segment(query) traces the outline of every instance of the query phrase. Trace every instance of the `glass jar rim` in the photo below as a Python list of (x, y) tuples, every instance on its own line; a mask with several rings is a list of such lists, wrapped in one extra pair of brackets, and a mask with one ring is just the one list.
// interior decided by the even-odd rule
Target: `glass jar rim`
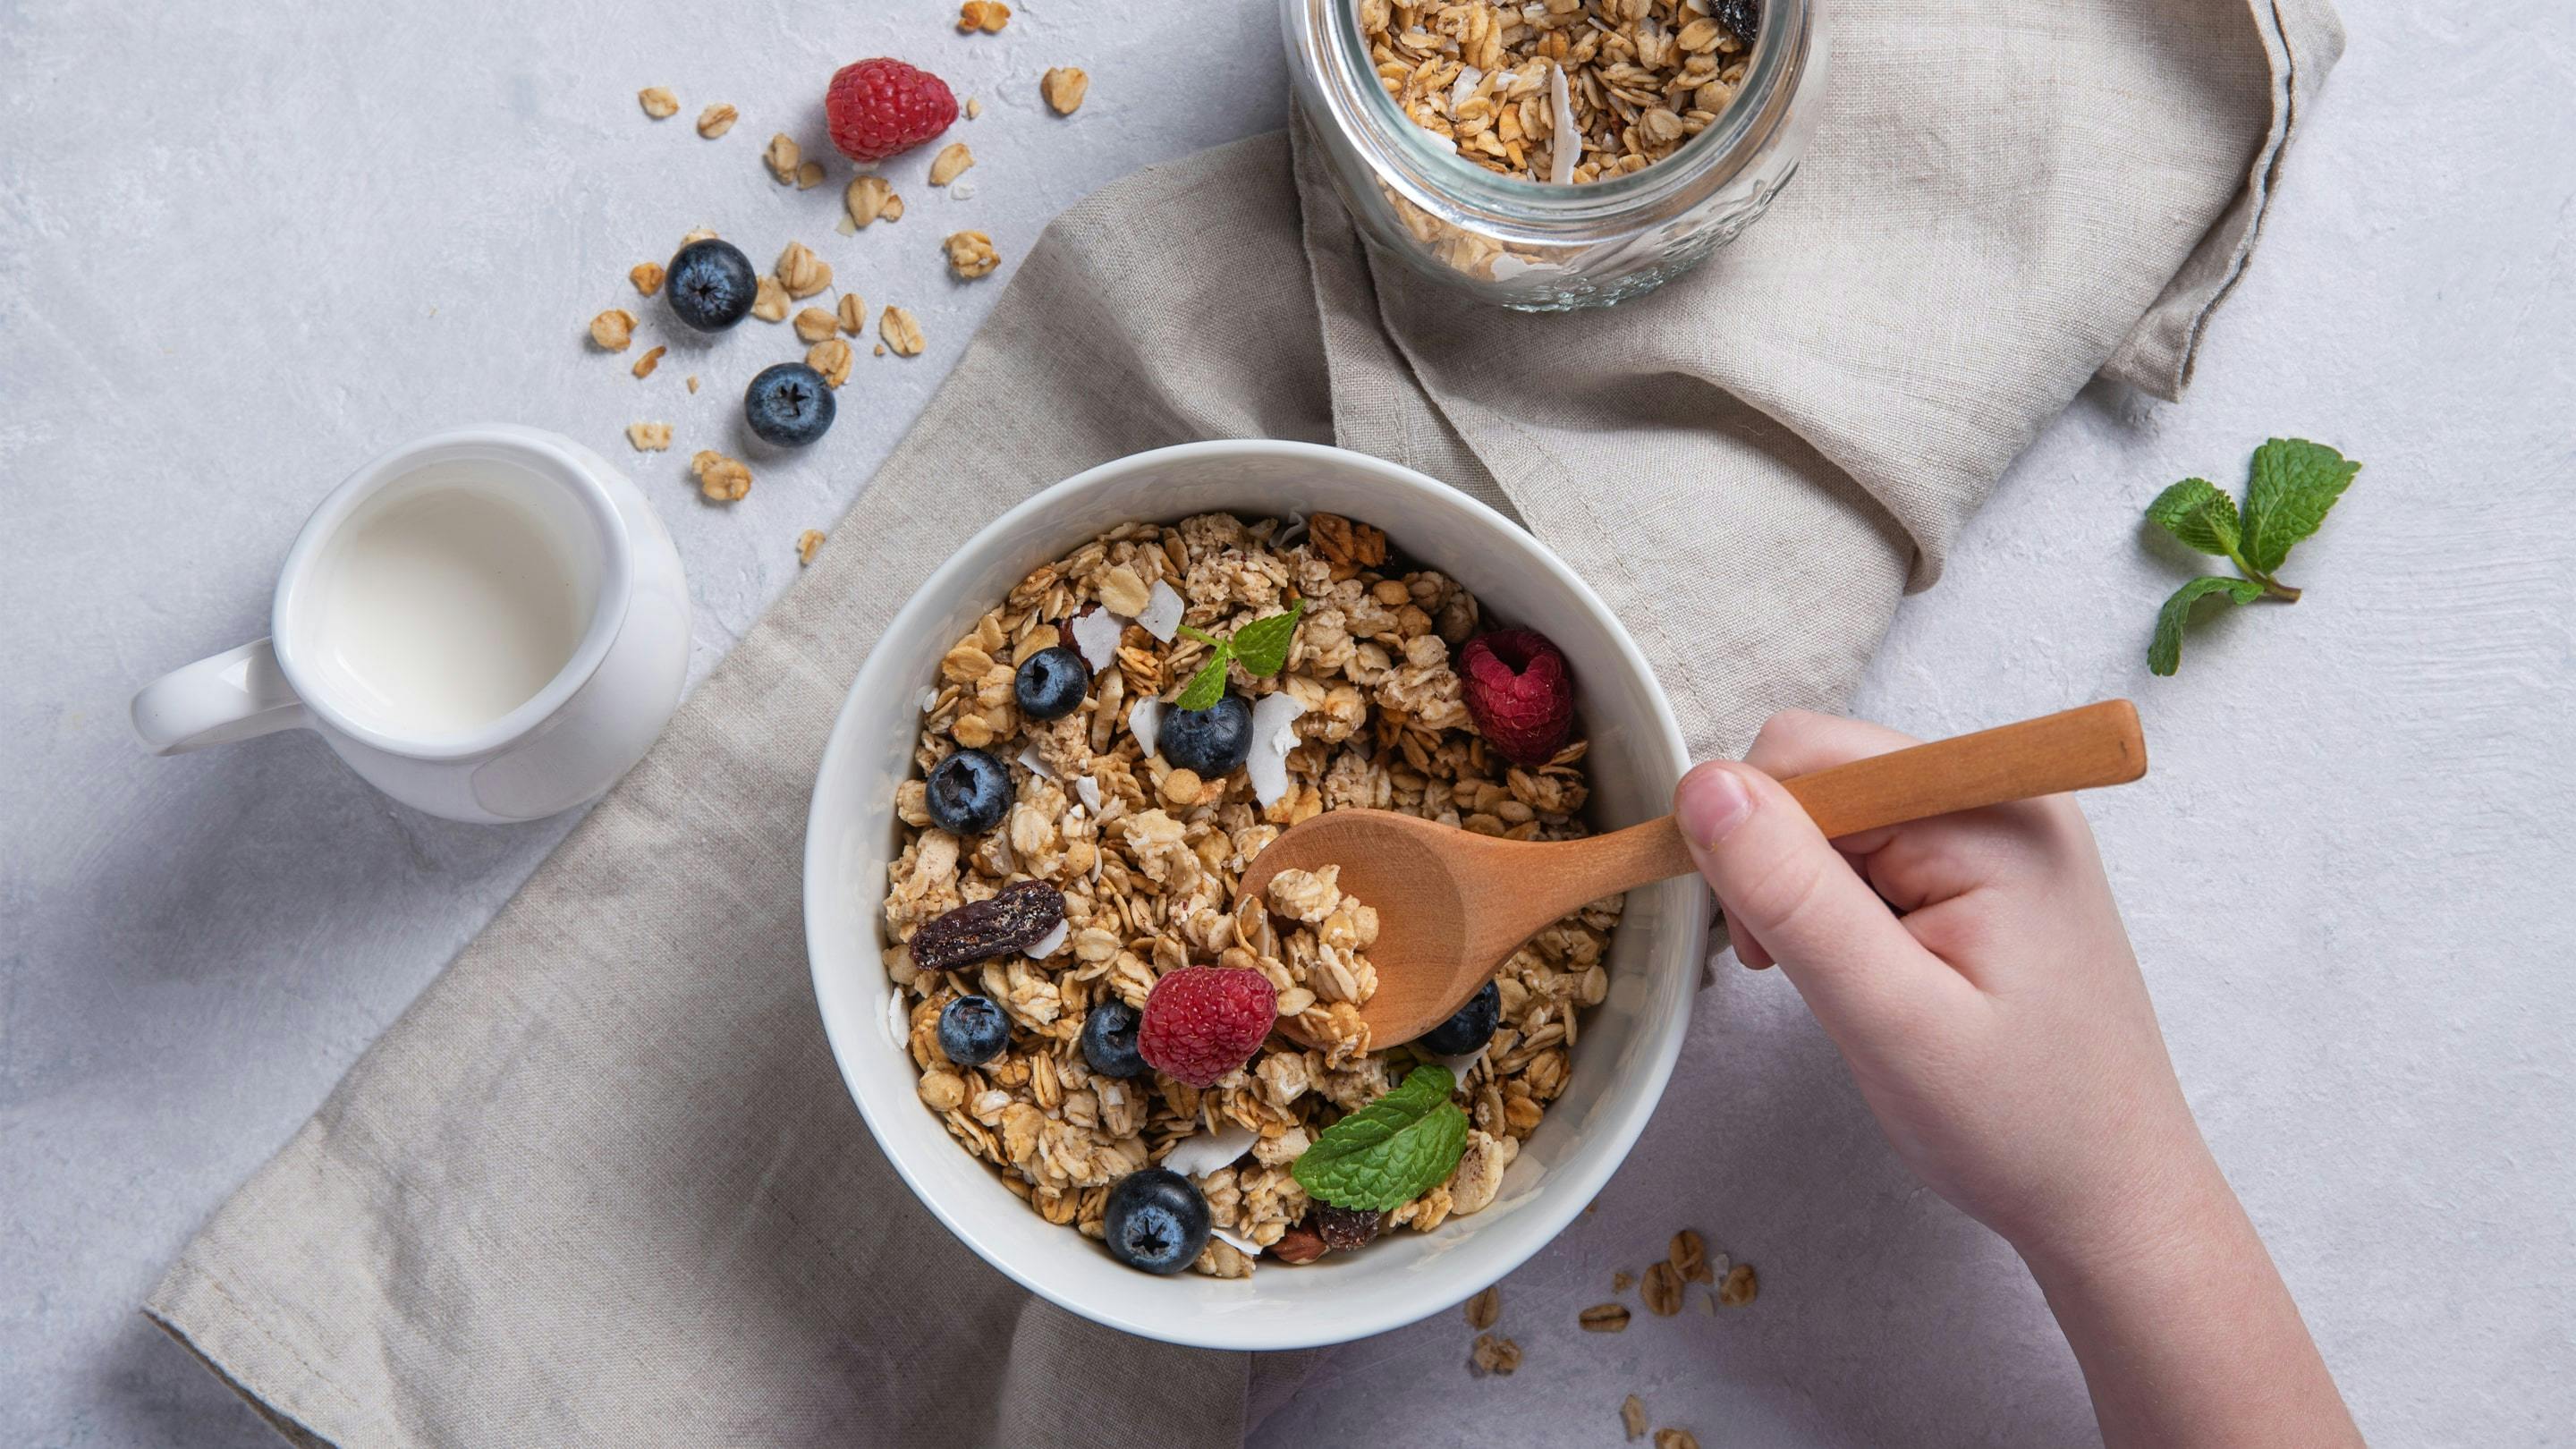
[(1349, 90), (1359, 92), (1358, 107), (1402, 164), (1400, 180), (1421, 188), (1437, 187), (1440, 201), (1484, 212), (1504, 212), (1523, 222), (1583, 223), (1627, 216), (1641, 209), (1660, 211), (1686, 188), (1697, 192), (1714, 164), (1754, 149), (1744, 143), (1776, 125), (1778, 107), (1769, 103), (1794, 74), (1810, 18), (1808, 0), (1762, 0), (1762, 23), (1741, 83), (1717, 119), (1666, 157), (1633, 172), (1578, 185), (1561, 185), (1493, 172), (1470, 161), (1403, 112), (1379, 80), (1358, 20), (1360, 0), (1308, 0), (1331, 11), (1327, 40), (1336, 48)]

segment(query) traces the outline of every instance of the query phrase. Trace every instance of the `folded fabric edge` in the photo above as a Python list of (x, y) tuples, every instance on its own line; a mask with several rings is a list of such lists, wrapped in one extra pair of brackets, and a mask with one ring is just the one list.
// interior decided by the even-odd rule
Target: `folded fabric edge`
[(2250, 0), (2250, 14), (2271, 71), (2272, 108), (2269, 129), (2254, 154), (2244, 187), (2099, 373), (2168, 402), (2177, 401), (2192, 379), (2207, 323), (2241, 278), (2258, 242), (2287, 148), (2345, 46), (2345, 31), (2329, 0)]
[(172, 1287), (183, 1273), (194, 1275), (195, 1270), (184, 1263), (173, 1268), (140, 1312), (243, 1401), (269, 1428), (300, 1449), (337, 1449), (333, 1442), (316, 1434), (238, 1376), (231, 1366), (197, 1338), (179, 1316), (186, 1310), (175, 1301), (165, 1309), (163, 1301), (181, 1296)]

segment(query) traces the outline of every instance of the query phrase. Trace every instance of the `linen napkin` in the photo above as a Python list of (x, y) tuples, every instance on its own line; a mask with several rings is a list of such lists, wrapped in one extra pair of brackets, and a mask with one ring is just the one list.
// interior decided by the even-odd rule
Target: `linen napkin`
[(1956, 530), (2016, 454), (2098, 372), (2169, 399), (2185, 384), (2208, 317), (2252, 252), (2283, 150), (2342, 41), (2325, 0), (1842, 0), (1824, 12), (1835, 59), (1824, 120), (1801, 178), (1768, 218), (1694, 274), (1616, 310), (1540, 318), (1476, 309), (1367, 254), (1310, 155), (1275, 134), (1139, 173), (1071, 209), (1049, 229), (953, 375), (800, 582), (690, 699), (661, 742), (346, 1077), (319, 1112), (188, 1244), (146, 1310), (297, 1442), (343, 1445), (939, 1444), (1233, 1445), (1310, 1361), (1179, 1349), (1115, 1335), (1032, 1298), (975, 1259), (930, 1219), (876, 1151), (830, 1062), (806, 982), (798, 888), (807, 795), (838, 700), (886, 621), (933, 565), (1000, 510), (1064, 475), (1140, 448), (1225, 435), (1333, 440), (1422, 468), (1509, 510), (1593, 583), (1651, 656), (1699, 754), (1739, 751), (1770, 711), (1841, 701), (1907, 588), (1929, 585)]

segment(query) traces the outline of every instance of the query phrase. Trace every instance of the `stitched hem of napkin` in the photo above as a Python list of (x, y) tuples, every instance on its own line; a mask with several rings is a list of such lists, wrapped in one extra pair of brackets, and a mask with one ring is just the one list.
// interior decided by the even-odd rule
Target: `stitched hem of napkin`
[(2272, 117), (2268, 130), (2253, 155), (2243, 190), (2099, 372), (2166, 401), (2177, 401), (2193, 379), (2200, 345), (2210, 319), (2242, 278), (2260, 238), (2289, 144), (2345, 45), (2345, 30), (2328, 0), (2255, 0), (2249, 11), (2271, 72)]
[(183, 1261), (173, 1266), (142, 1309), (143, 1314), (235, 1393), (277, 1433), (302, 1449), (333, 1449), (337, 1442), (314, 1431), (291, 1403), (299, 1395), (278, 1382), (286, 1377), (321, 1388), (356, 1409), (356, 1399), (294, 1347), (275, 1337), (223, 1284), (194, 1265)]

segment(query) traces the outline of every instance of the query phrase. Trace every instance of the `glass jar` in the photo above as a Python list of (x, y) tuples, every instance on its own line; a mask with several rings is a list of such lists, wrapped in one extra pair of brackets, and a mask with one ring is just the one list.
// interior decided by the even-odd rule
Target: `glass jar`
[[(1825, 51), (1812, 0), (1763, 0), (1758, 33), (1735, 93), (1716, 117), (1664, 158), (1631, 173), (1567, 185), (1498, 174), (1457, 155), (1456, 144), (1408, 118), (1381, 83), (1361, 28), (1358, 0), (1282, 0), (1284, 30), (1299, 110), (1360, 230), (1379, 251), (1480, 300), (1530, 312), (1606, 306), (1643, 293), (1697, 264), (1760, 217), (1795, 173), (1819, 112)], [(1583, 0), (1587, 18), (1617, 0)], [(1705, 0), (1686, 0), (1685, 19), (1703, 12)]]

